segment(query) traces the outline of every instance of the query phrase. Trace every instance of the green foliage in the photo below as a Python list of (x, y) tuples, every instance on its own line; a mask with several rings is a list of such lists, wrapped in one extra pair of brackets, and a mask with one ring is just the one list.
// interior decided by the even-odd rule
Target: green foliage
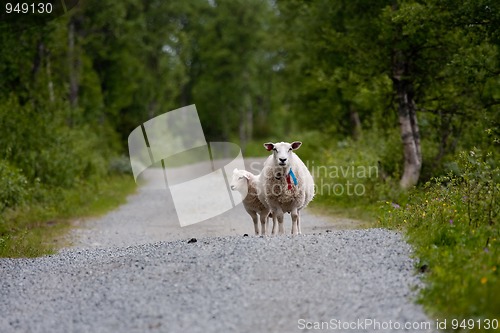
[(80, 183), (70, 189), (50, 188), (38, 189), (35, 194), (39, 197), (43, 195), (43, 200), (31, 201), (29, 205), (11, 207), (4, 210), (0, 216), (0, 257), (34, 257), (53, 253), (63, 246), (67, 246), (70, 241), (65, 236), (71, 226), (70, 219), (82, 216), (97, 216), (103, 214), (125, 202), (128, 195), (135, 191), (136, 185), (130, 175), (114, 175), (99, 183)]
[(63, 125), (62, 116), (65, 112), (58, 109), (41, 105), (36, 109), (30, 104), (22, 106), (12, 97), (4, 104), (0, 104), (0, 127), (5, 131), (0, 138), (0, 157), (8, 160), (22, 170), (30, 183), (37, 181), (47, 185), (69, 187), (74, 183), (90, 177), (102, 177), (106, 171), (105, 155), (105, 147), (101, 147), (96, 133), (85, 126), (78, 128), (69, 128)]
[[(411, 86), (408, 92), (416, 105), (420, 135), (426, 145), (422, 147), (424, 158), (423, 181), (441, 172), (445, 165), (458, 149), (470, 149), (474, 146), (488, 145), (481, 132), (489, 128), (499, 128), (498, 95), (499, 40), (498, 33), (491, 25), (499, 20), (498, 5), (492, 1), (468, 1), (458, 6), (453, 1), (336, 1), (319, 0), (307, 1), (278, 1), (278, 7), (285, 22), (284, 30), (300, 37), (294, 42), (288, 41), (285, 74), (292, 91), (289, 95), (290, 109), (299, 121), (309, 128), (319, 129), (340, 141), (347, 135), (356, 138), (359, 134), (352, 116), (359, 116), (363, 130), (383, 131), (390, 142), (398, 138), (398, 127), (396, 91), (392, 83), (395, 78), (395, 58), (404, 62), (405, 79)], [(382, 157), (381, 162), (392, 171), (398, 171), (400, 154)], [(401, 145), (392, 152), (403, 150)]]
[(29, 194), (27, 180), (19, 169), (12, 166), (6, 160), (0, 160), (0, 188), (2, 189), (0, 193), (0, 213), (6, 208), (24, 204)]
[(405, 194), (397, 187), (397, 178), (380, 161), (383, 154), (390, 154), (391, 144), (378, 137), (378, 132), (364, 132), (364, 137), (357, 141), (347, 138), (343, 140), (331, 140), (324, 134), (317, 132), (311, 132), (300, 138), (304, 143), (297, 153), (306, 164), (313, 175), (316, 186), (316, 194), (313, 204), (328, 207), (335, 207), (342, 210), (341, 214), (347, 213), (348, 217), (360, 218), (372, 222), (375, 218), (379, 201), (391, 198), (398, 198)]
[(109, 172), (113, 174), (127, 174), (132, 175), (132, 170), (129, 157), (127, 156), (122, 155), (112, 158), (111, 159), (109, 163)]
[(426, 272), (426, 287), (421, 295), (421, 302), (435, 314), (447, 318), (498, 318), (500, 305), (497, 295), (500, 291), (500, 279), (498, 271), (500, 267), (500, 231), (499, 227), (500, 207), (500, 170), (497, 157), (490, 153), (485, 154), (478, 150), (473, 150), (468, 153), (461, 153), (453, 173), (436, 179), (426, 184), (422, 190), (415, 190), (408, 199), (402, 202), (387, 202), (379, 222), (381, 226), (400, 228), (406, 231), (419, 259), (419, 268)]

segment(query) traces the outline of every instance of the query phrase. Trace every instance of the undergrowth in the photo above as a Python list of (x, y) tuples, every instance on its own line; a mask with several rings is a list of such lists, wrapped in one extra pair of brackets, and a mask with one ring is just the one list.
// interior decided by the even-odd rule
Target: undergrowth
[(34, 257), (53, 253), (59, 248), (66, 245), (65, 235), (71, 226), (70, 220), (74, 218), (100, 215), (124, 203), (127, 196), (135, 190), (136, 186), (131, 175), (113, 175), (108, 178), (99, 182), (91, 183), (81, 183), (69, 189), (57, 188), (46, 188), (37, 190), (36, 195), (41, 198), (8, 208), (4, 208), (0, 216), (0, 257)]
[(480, 150), (473, 150), (467, 153), (461, 153), (452, 171), (448, 175), (433, 179), (420, 188), (413, 190), (407, 200), (400, 202), (387, 201), (383, 206), (379, 222), (380, 226), (401, 229), (405, 231), (419, 261), (418, 269), (424, 273), (426, 286), (421, 295), (420, 300), (430, 313), (443, 318), (460, 320), (473, 318), (492, 319), (500, 319), (500, 280), (499, 276), (500, 262), (500, 232), (498, 223), (500, 214), (500, 170), (495, 157), (492, 153), (483, 154)]

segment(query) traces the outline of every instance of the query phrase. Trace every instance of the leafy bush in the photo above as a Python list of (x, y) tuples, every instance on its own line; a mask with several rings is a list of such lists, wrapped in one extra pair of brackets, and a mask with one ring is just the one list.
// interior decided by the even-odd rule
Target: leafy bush
[(6, 208), (16, 206), (24, 203), (29, 194), (28, 183), (26, 178), (19, 169), (12, 166), (5, 160), (0, 160), (0, 212)]
[(434, 313), (452, 318), (497, 318), (500, 314), (500, 280), (498, 270), (500, 266), (500, 238), (498, 222), (500, 214), (500, 169), (493, 154), (483, 154), (478, 149), (460, 155), (452, 173), (429, 182), (422, 189), (414, 191), (405, 203), (386, 201), (379, 223), (383, 226), (402, 228), (406, 230), (410, 241), (415, 247), (420, 269), (427, 272), (427, 287), (422, 294), (422, 300)]
[(376, 138), (376, 133), (366, 133), (364, 138), (358, 141), (348, 139), (332, 143), (330, 148), (325, 148), (315, 154), (316, 158), (308, 166), (314, 176), (317, 190), (315, 201), (320, 203), (349, 209), (354, 208), (360, 210), (362, 217), (372, 220), (374, 215), (379, 201), (401, 196), (402, 194), (397, 184), (397, 180), (390, 171), (395, 168), (388, 168), (379, 152), (385, 152), (391, 145), (384, 146), (387, 142)]
[(129, 157), (128, 157), (124, 155), (120, 155), (122, 156), (115, 157), (110, 160), (109, 165), (109, 171), (110, 173), (123, 174), (132, 174), (132, 170), (130, 161)]
[(42, 184), (57, 187), (71, 187), (76, 182), (86, 179), (103, 177), (107, 171), (107, 163), (106, 159), (108, 142), (104, 142), (97, 129), (83, 125), (77, 126), (68, 126), (64, 119), (67, 111), (64, 105), (47, 106), (42, 103), (35, 108), (31, 103), (21, 105), (16, 98), (12, 97), (0, 105), (0, 127), (4, 130), (0, 138), (0, 158), (7, 159), (12, 164), (25, 171), (25, 176), (29, 182), (39, 179)]

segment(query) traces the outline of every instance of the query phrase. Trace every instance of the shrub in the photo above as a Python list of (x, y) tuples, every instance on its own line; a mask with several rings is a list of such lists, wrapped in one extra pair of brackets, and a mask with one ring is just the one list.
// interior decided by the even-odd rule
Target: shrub
[(29, 195), (28, 182), (26, 178), (22, 173), (22, 171), (12, 166), (6, 161), (0, 159), (0, 212), (6, 208), (18, 205), (23, 204)]
[(107, 172), (107, 158), (110, 142), (105, 141), (100, 132), (104, 128), (94, 128), (86, 125), (68, 126), (66, 119), (67, 106), (61, 105), (45, 105), (41, 102), (35, 106), (30, 103), (21, 105), (16, 98), (12, 97), (0, 104), (0, 126), (3, 130), (0, 140), (0, 157), (10, 161), (10, 163), (23, 170), (26, 178), (30, 183), (37, 179), (45, 186), (70, 188), (76, 182), (103, 177)]
[(436, 314), (454, 318), (499, 318), (500, 300), (496, 295), (500, 294), (500, 279), (498, 273), (500, 262), (500, 237), (498, 225), (498, 219), (500, 215), (500, 170), (492, 153), (484, 154), (477, 149), (467, 153), (461, 153), (451, 173), (427, 183), (424, 188), (415, 190), (406, 202), (386, 202), (379, 223), (383, 226), (402, 228), (407, 231), (410, 242), (414, 245), (419, 262), (419, 268), (423, 271), (427, 271), (427, 286), (422, 295), (422, 301)]
[(125, 156), (126, 155), (121, 155), (111, 159), (109, 163), (109, 172), (113, 174), (132, 174), (132, 170), (130, 161), (129, 157)]

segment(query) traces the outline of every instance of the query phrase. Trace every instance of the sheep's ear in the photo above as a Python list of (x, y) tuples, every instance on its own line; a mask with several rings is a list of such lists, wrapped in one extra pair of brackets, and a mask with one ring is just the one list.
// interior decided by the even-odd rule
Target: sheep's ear
[(248, 181), (250, 179), (250, 175), (247, 173), (245, 173), (244, 176)]
[(270, 151), (273, 150), (274, 146), (274, 144), (269, 142), (270, 143), (264, 143), (264, 147), (268, 150), (266, 151)]
[(298, 141), (296, 141), (291, 144), (293, 150), (297, 150), (302, 144), (302, 142)]
[(238, 170), (236, 167), (233, 171), (233, 173), (236, 173)]

